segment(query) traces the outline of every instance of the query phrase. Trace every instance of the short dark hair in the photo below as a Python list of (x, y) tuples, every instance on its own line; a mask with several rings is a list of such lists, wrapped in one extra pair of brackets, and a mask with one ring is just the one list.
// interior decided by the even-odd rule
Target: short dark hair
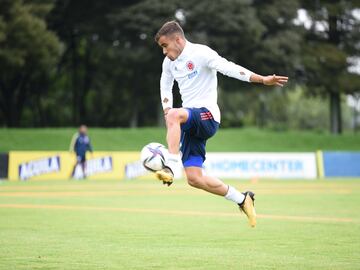
[(155, 41), (158, 42), (161, 36), (168, 36), (173, 34), (178, 33), (183, 36), (184, 36), (184, 32), (179, 23), (173, 20), (174, 21), (169, 21), (163, 24), (163, 25), (158, 31), (155, 36)]

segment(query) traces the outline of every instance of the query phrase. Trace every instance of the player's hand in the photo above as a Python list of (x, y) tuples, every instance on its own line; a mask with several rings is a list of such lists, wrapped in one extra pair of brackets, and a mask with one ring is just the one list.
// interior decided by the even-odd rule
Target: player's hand
[(282, 87), (284, 86), (284, 84), (288, 82), (288, 77), (284, 76), (277, 76), (274, 74), (275, 75), (271, 75), (263, 77), (263, 84), (266, 85), (274, 85)]

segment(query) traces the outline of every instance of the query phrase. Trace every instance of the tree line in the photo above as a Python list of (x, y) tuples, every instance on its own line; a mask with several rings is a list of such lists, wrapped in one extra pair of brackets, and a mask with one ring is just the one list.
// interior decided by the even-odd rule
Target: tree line
[[(194, 1), (190, 0), (177, 1), (145, 0), (138, 1), (94, 0), (0, 0), (0, 122), (3, 126), (12, 127), (72, 126), (84, 123), (94, 126), (112, 126), (129, 127), (157, 125), (163, 120), (159, 98), (159, 81), (163, 56), (153, 38), (156, 32), (165, 21), (175, 19), (181, 23), (188, 39), (194, 42), (207, 44), (228, 59), (261, 74), (281, 74), (290, 76), (290, 84), (282, 91), (290, 91), (301, 85), (307, 95), (326, 98), (329, 102), (331, 131), (339, 134), (342, 130), (341, 101), (345, 94), (358, 94), (360, 90), (360, 79), (358, 74), (351, 72), (350, 68), (359, 57), (360, 45), (360, 28), (357, 13), (360, 7), (360, 1), (288, 0), (269, 1), (251, 0)], [(249, 124), (261, 123), (268, 115), (264, 98), (268, 89), (219, 76), (220, 101), (222, 105), (224, 125), (235, 126), (243, 124), (242, 115), (257, 114)], [(180, 105), (179, 97), (175, 90), (175, 104)], [(235, 92), (240, 94), (239, 100), (231, 97)]]

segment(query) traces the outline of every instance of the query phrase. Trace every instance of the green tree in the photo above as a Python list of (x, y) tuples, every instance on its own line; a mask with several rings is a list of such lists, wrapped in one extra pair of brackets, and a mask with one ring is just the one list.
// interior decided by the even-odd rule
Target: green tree
[(1, 0), (0, 19), (0, 107), (6, 126), (19, 126), (23, 111), (25, 106), (30, 104), (35, 112), (38, 108), (35, 106), (43, 94), (44, 96), (48, 90), (50, 74), (60, 52), (60, 43), (56, 35), (47, 29), (43, 16), (51, 9), (51, 2), (47, 1), (38, 2), (34, 2), (18, 0)]
[[(281, 74), (290, 76), (290, 82), (296, 81), (296, 71), (300, 63), (300, 54), (302, 35), (300, 28), (292, 22), (296, 18), (299, 5), (299, 1), (248, 1), (226, 0), (221, 2), (195, 1), (188, 1), (183, 10), (185, 17), (184, 29), (188, 32), (191, 40), (207, 44), (228, 59), (261, 74)], [(263, 126), (272, 119), (266, 115), (266, 104), (273, 89), (259, 85), (245, 83), (219, 75), (219, 84), (222, 91), (218, 98), (222, 109), (223, 126), (230, 126), (248, 124)], [(278, 94), (284, 96), (287, 88), (285, 88)]]
[(322, 96), (328, 95), (330, 104), (330, 129), (332, 133), (337, 134), (342, 133), (341, 98), (342, 93), (350, 94), (359, 90), (360, 86), (352, 82), (352, 78), (358, 76), (348, 71), (351, 64), (350, 59), (353, 57), (359, 57), (360, 49), (359, 45), (360, 41), (360, 23), (354, 15), (354, 10), (360, 7), (360, 1), (341, 1), (321, 0), (315, 1), (303, 0), (302, 5), (306, 10), (309, 17), (309, 21), (311, 25), (306, 31), (305, 41), (303, 45), (303, 56), (304, 74), (305, 82), (310, 93)]
[[(63, 100), (70, 100), (72, 116), (70, 122), (75, 123), (85, 122), (93, 125), (108, 126), (133, 126), (154, 124), (156, 120), (157, 110), (153, 108), (158, 104), (157, 94), (158, 82), (155, 78), (159, 76), (161, 67), (160, 63), (161, 59), (160, 55), (153, 40), (153, 35), (161, 23), (164, 16), (171, 14), (171, 9), (167, 9), (169, 5), (160, 3), (163, 1), (58, 1), (49, 19), (49, 24), (58, 34), (65, 45), (65, 51), (58, 65), (59, 77), (59, 89), (57, 89)], [(67, 92), (62, 89), (67, 88), (72, 90)]]

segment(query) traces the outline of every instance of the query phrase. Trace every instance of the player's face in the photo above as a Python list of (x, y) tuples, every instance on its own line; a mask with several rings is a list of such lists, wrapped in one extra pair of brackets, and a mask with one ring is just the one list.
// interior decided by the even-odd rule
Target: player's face
[(171, 36), (161, 36), (158, 41), (158, 45), (162, 48), (163, 52), (164, 55), (168, 57), (171, 61), (174, 61), (181, 53), (183, 49), (181, 41), (181, 37), (178, 35), (173, 35)]
[(87, 127), (85, 126), (80, 126), (79, 131), (81, 134), (87, 134)]

